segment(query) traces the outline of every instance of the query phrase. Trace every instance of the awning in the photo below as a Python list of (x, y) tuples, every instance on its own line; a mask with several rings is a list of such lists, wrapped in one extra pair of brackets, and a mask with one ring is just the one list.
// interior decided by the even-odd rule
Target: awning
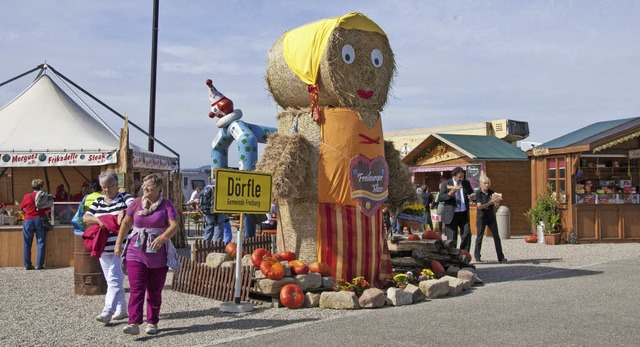
[(411, 167), (409, 168), (411, 172), (438, 172), (451, 171), (456, 167), (461, 167), (466, 170), (468, 166), (464, 165), (449, 165), (445, 166), (429, 166)]
[(617, 139), (609, 142), (605, 144), (598, 146), (593, 149), (593, 153), (595, 153), (605, 149), (610, 148), (623, 142), (630, 140), (634, 138), (640, 137), (640, 131), (633, 133)]
[(112, 164), (117, 162), (116, 150), (110, 151), (78, 151), (56, 152), (0, 152), (0, 167), (30, 167), (73, 166), (99, 166), (107, 164)]

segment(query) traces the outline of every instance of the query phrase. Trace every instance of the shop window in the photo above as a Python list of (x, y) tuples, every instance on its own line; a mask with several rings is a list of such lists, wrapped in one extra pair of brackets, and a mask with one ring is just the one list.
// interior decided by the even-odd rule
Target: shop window
[(547, 177), (547, 182), (555, 192), (559, 193), (558, 194), (566, 192), (566, 161), (565, 157), (547, 158), (547, 168), (548, 172)]

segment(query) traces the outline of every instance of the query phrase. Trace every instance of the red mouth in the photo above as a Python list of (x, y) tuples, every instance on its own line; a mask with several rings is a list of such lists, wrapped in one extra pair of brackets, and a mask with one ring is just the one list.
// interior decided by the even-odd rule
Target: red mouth
[(357, 90), (357, 92), (360, 97), (364, 99), (370, 99), (373, 95), (373, 91), (366, 91), (364, 90), (361, 89)]

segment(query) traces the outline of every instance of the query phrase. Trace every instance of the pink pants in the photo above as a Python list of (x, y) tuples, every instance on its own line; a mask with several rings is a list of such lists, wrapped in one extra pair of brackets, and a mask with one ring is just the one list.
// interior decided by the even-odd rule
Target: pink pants
[(130, 296), (128, 306), (129, 319), (128, 324), (143, 324), (143, 309), (145, 294), (146, 291), (147, 313), (147, 318), (146, 322), (149, 324), (157, 324), (159, 320), (159, 314), (162, 301), (162, 290), (165, 283), (168, 267), (156, 268), (148, 268), (145, 264), (134, 261), (127, 261), (127, 268), (130, 287)]

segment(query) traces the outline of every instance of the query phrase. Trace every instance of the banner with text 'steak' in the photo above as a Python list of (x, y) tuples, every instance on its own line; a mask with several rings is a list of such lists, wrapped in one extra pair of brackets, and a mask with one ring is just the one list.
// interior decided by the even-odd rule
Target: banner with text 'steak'
[(219, 213), (249, 213), (253, 214), (268, 213), (271, 207), (271, 196), (272, 178), (271, 174), (252, 171), (243, 171), (223, 169), (215, 169), (215, 176), (214, 207), (214, 212)]

